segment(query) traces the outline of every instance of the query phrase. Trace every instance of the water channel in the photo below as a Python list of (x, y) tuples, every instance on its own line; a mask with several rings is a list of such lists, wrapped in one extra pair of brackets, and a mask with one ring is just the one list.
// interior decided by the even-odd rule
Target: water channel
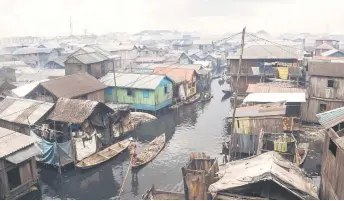
[[(127, 136), (138, 139), (138, 152), (150, 141), (165, 132), (167, 141), (164, 149), (152, 162), (142, 168), (135, 174), (129, 171), (120, 199), (140, 199), (143, 193), (154, 184), (157, 188), (169, 191), (183, 191), (181, 168), (185, 165), (189, 158), (190, 152), (204, 152), (209, 156), (218, 158), (218, 161), (221, 165), (223, 156), (221, 156), (223, 137), (228, 134), (228, 126), (227, 119), (231, 108), (229, 99), (222, 101), (223, 94), (222, 88), (227, 86), (220, 86), (216, 79), (212, 84), (211, 88), (214, 98), (208, 103), (197, 103), (184, 107), (179, 111), (171, 112), (159, 117), (156, 121), (143, 125)], [(31, 197), (24, 197), (27, 199), (118, 199), (119, 191), (123, 180), (128, 170), (129, 164), (129, 152), (124, 152), (114, 159), (92, 169), (85, 171), (72, 168), (67, 169), (60, 175), (56, 169), (48, 168), (39, 168), (39, 180), (41, 189), (41, 193), (30, 194)], [(310, 142), (311, 149), (303, 166), (306, 171), (314, 176), (318, 175), (320, 171), (320, 165), (322, 144), (320, 140), (311, 141), (307, 139), (300, 140)]]
[[(139, 140), (138, 148), (141, 148), (156, 137), (165, 132), (167, 141), (164, 149), (153, 161), (134, 174), (129, 171), (124, 187), (121, 199), (141, 199), (141, 195), (153, 184), (158, 188), (171, 191), (183, 191), (181, 167), (185, 165), (191, 152), (203, 152), (212, 157), (216, 157), (222, 162), (221, 152), (223, 137), (228, 131), (226, 118), (228, 116), (230, 108), (230, 103), (229, 99), (222, 101), (223, 93), (221, 89), (225, 86), (220, 86), (216, 80), (214, 80), (211, 87), (214, 97), (209, 103), (197, 103), (184, 107), (179, 111), (171, 112), (159, 117), (159, 119), (151, 123), (143, 125), (129, 136)], [(55, 169), (45, 168), (39, 170), (42, 199), (118, 199), (119, 190), (129, 166), (129, 154), (125, 152), (115, 158), (93, 169), (86, 171), (70, 168), (59, 175)]]

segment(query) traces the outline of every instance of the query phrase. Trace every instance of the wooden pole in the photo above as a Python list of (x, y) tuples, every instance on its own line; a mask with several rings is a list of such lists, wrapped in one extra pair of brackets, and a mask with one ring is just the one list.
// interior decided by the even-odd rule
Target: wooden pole
[[(115, 67), (114, 63), (114, 59), (112, 59), (113, 66), (113, 70), (114, 82), (114, 88), (115, 98), (114, 96), (115, 100), (115, 104), (116, 103), (118, 102), (117, 97), (116, 81)], [(121, 59), (120, 62), (121, 64)]]
[[(242, 65), (242, 59), (244, 48), (244, 43), (246, 27), (244, 27), (242, 33), (241, 50), (239, 62), (239, 68), (237, 74), (236, 86), (235, 90), (234, 99), (233, 110), (232, 119), (231, 136), (232, 136), (231, 139), (233, 139), (234, 132), (235, 118), (236, 107), (237, 102), (238, 86), (239, 81), (240, 77), (240, 73)], [(232, 152), (233, 146), (233, 140), (231, 140), (231, 151), (229, 152)], [(230, 161), (232, 158), (232, 153), (231, 156)]]

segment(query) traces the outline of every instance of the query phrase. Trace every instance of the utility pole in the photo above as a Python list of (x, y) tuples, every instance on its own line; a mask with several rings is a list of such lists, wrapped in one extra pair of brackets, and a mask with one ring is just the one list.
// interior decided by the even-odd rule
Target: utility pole
[(112, 58), (113, 68), (114, 83), (114, 88), (115, 98), (114, 96), (115, 100), (115, 103), (118, 103), (117, 94), (116, 80), (115, 67), (114, 62), (114, 58)]
[(239, 68), (237, 73), (236, 88), (235, 86), (234, 100), (233, 111), (232, 118), (231, 135), (231, 144), (230, 157), (231, 155), (230, 161), (233, 158), (232, 153), (233, 148), (234, 146), (233, 137), (234, 133), (235, 117), (237, 103), (238, 85), (240, 77), (241, 70), (242, 64), (242, 59), (244, 47), (244, 43), (246, 27), (244, 27), (242, 33), (241, 50), (239, 62)]

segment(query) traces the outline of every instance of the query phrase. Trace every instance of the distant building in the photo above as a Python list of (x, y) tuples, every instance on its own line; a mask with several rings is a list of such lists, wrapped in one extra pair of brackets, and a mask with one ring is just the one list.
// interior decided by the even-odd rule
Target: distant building
[(343, 60), (326, 60), (323, 59), (319, 60), (312, 60), (308, 61), (308, 65), (309, 85), (307, 95), (308, 93), (308, 97), (307, 103), (303, 105), (302, 114), (302, 121), (309, 122), (318, 122), (316, 114), (339, 108), (344, 106), (344, 62)]
[(136, 65), (145, 64), (153, 64), (162, 63), (166, 61), (166, 57), (139, 57), (135, 59), (135, 63)]
[(320, 199), (325, 200), (340, 200), (344, 199), (343, 189), (344, 191), (342, 176), (344, 176), (343, 171), (344, 162), (342, 160), (344, 156), (344, 120), (344, 108), (343, 107), (332, 110), (323, 113), (317, 114), (318, 122), (324, 127), (325, 131), (325, 137), (323, 147), (321, 167), (321, 183), (319, 191), (320, 191)]
[(44, 67), (46, 68), (55, 69), (63, 69), (65, 68), (65, 64), (63, 63), (67, 60), (67, 56), (60, 56), (58, 57), (48, 61), (45, 65)]
[(80, 73), (49, 80), (44, 82), (40, 82), (33, 90), (25, 96), (27, 98), (49, 102), (55, 103), (59, 98), (81, 99), (86, 100), (91, 100), (95, 101), (104, 102), (104, 90), (106, 87), (105, 85), (93, 77), (86, 73)]
[(34, 66), (42, 66), (42, 67), (50, 60), (59, 56), (60, 54), (59, 50), (48, 48), (47, 48), (27, 47), (23, 47), (25, 48), (20, 48), (16, 50), (12, 53), (13, 57), (24, 62), (29, 65)]
[(289, 47), (285, 47), (281, 48), (275, 45), (267, 45), (263, 44), (259, 45), (252, 45), (245, 47), (242, 59), (242, 65), (239, 82), (236, 84), (238, 69), (239, 71), (239, 62), (240, 50), (232, 56), (229, 56), (227, 59), (228, 66), (227, 73), (231, 77), (230, 84), (232, 90), (235, 91), (236, 87), (238, 87), (238, 95), (244, 95), (246, 91), (249, 84), (254, 84), (258, 83), (267, 78), (275, 77), (275, 76), (281, 79), (295, 79), (302, 76), (300, 66), (301, 66), (303, 55), (303, 51), (299, 49)]
[(333, 46), (327, 43), (324, 43), (318, 46), (316, 46), (315, 52), (315, 56), (321, 56), (321, 54), (322, 54), (333, 49), (335, 49)]
[(86, 46), (81, 48), (67, 57), (66, 61), (64, 62), (66, 75), (70, 75), (78, 73), (82, 73), (86, 72), (98, 79), (99, 78), (105, 75), (110, 71), (114, 71), (112, 70), (118, 68), (118, 57), (113, 55), (105, 50), (96, 46)]
[(35, 156), (40, 154), (40, 150), (33, 144), (37, 141), (35, 138), (10, 130), (0, 127), (0, 171), (0, 178), (1, 182), (0, 191), (0, 199), (4, 200), (7, 199), (11, 200), (13, 199), (17, 199), (30, 192), (32, 187), (37, 184), (38, 180), (38, 176), (36, 163)]
[(120, 58), (120, 68), (129, 68), (135, 63), (135, 59), (139, 56), (139, 49), (135, 46), (136, 45), (123, 43), (124, 44), (113, 44), (99, 45), (101, 48), (109, 52), (113, 55), (118, 55)]
[(335, 39), (332, 39), (327, 37), (324, 37), (316, 39), (315, 43), (315, 47), (317, 47), (323, 44), (327, 44), (331, 46), (336, 49), (339, 49), (339, 41)]
[(334, 49), (321, 53), (321, 56), (330, 57), (344, 57), (344, 52), (337, 49)]
[(116, 73), (116, 86), (114, 82), (114, 77), (113, 73), (109, 73), (99, 80), (109, 87), (105, 91), (105, 98), (106, 102), (130, 104), (132, 109), (138, 110), (151, 111), (155, 112), (165, 108), (172, 104), (173, 94), (173, 86), (174, 82), (168, 77), (160, 75), (145, 74), (123, 73)]

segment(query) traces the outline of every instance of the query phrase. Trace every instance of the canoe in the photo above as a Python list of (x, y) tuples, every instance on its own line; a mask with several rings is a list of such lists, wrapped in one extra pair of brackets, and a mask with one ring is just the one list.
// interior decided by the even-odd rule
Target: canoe
[(205, 102), (210, 101), (213, 97), (213, 95), (211, 95), (207, 97), (206, 98), (202, 97), (201, 102)]
[(155, 189), (154, 184), (150, 189), (146, 191), (146, 193), (142, 195), (142, 199), (145, 200), (185, 200), (185, 195), (182, 193), (173, 192), (158, 190), (160, 189)]
[(193, 96), (189, 99), (185, 101), (184, 100), (184, 105), (188, 105), (196, 102), (200, 100), (201, 98), (200, 94), (199, 93)]
[(131, 166), (132, 168), (136, 168), (144, 165), (148, 163), (154, 159), (162, 150), (164, 147), (166, 140), (165, 133), (162, 134), (149, 143), (145, 149), (140, 153), (137, 155), (137, 159), (135, 163), (132, 163)]
[(299, 162), (298, 160), (296, 161), (297, 165), (301, 166), (304, 162), (306, 158), (308, 153), (309, 143), (299, 143), (297, 146), (296, 152), (296, 156), (300, 158)]
[(223, 89), (222, 92), (226, 94), (232, 95), (232, 91), (228, 89)]
[(109, 160), (113, 158), (125, 150), (129, 146), (130, 142), (129, 140), (123, 140), (108, 147), (103, 150), (96, 153), (82, 160), (78, 163), (75, 166), (81, 169), (88, 169), (96, 166)]

